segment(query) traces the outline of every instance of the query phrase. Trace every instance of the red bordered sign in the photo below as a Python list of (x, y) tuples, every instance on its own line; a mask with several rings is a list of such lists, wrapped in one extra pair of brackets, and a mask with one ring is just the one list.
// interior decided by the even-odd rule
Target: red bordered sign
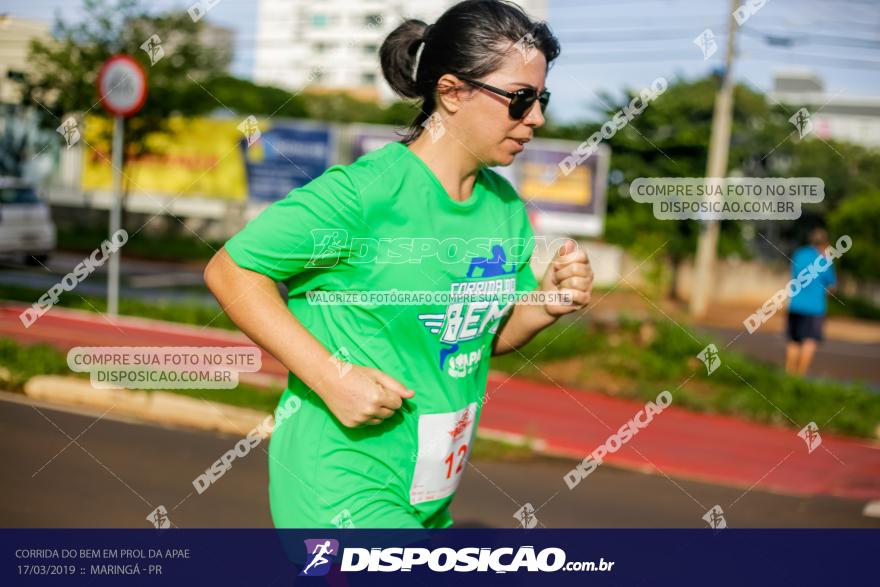
[(137, 113), (145, 103), (147, 92), (147, 82), (145, 72), (139, 63), (131, 57), (126, 55), (116, 55), (107, 60), (101, 68), (98, 78), (98, 96), (105, 109), (116, 116), (129, 117)]

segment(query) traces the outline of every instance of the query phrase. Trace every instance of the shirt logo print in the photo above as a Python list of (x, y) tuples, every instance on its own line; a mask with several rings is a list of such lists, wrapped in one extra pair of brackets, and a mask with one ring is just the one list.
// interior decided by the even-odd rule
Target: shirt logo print
[[(471, 259), (464, 278), (451, 284), (450, 293), (453, 298), (458, 297), (462, 301), (453, 301), (448, 304), (444, 313), (424, 313), (417, 316), (431, 334), (438, 334), (442, 346), (439, 352), (439, 367), (442, 371), (447, 358), (460, 349), (460, 342), (477, 339), (487, 331), (494, 334), (502, 318), (512, 309), (514, 302), (505, 302), (491, 299), (492, 294), (513, 294), (516, 286), (516, 262), (508, 262), (507, 255), (502, 245), (497, 244), (492, 247), (492, 257), (475, 257)], [(479, 295), (483, 299), (472, 299)]]

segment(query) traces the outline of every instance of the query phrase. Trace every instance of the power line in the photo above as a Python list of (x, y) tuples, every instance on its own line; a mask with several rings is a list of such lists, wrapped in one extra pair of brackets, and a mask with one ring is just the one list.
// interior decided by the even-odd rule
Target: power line
[(801, 44), (815, 44), (874, 49), (880, 49), (880, 39), (874, 38), (870, 39), (854, 37), (847, 37), (818, 33), (808, 33), (797, 31), (793, 31), (786, 33), (764, 32), (748, 28), (741, 28), (743, 33), (754, 38), (759, 38), (768, 44), (779, 46), (789, 46)]
[[(864, 60), (837, 58), (820, 55), (798, 54), (787, 54), (787, 59), (770, 57), (748, 54), (741, 54), (738, 58), (742, 61), (753, 61), (802, 65), (831, 66), (844, 69), (866, 70), (880, 70), (880, 60)], [(592, 60), (582, 59), (577, 60), (560, 58), (560, 61), (556, 67), (564, 67), (582, 65), (601, 65), (611, 63), (624, 65), (629, 64), (637, 65), (642, 63), (655, 62), (666, 62), (678, 66), (696, 62), (710, 64), (710, 62), (704, 62), (692, 53), (679, 53), (672, 55), (665, 53), (655, 52), (637, 57), (622, 54), (618, 55), (603, 54), (600, 58)]]
[[(616, 41), (622, 42), (627, 41), (645, 41), (655, 39), (670, 39), (681, 38), (694, 39), (705, 27), (703, 29), (687, 28), (672, 29), (668, 28), (658, 28), (642, 29), (632, 28), (615, 30), (603, 29), (561, 29), (555, 32), (560, 36), (573, 34), (590, 36), (588, 39), (566, 40), (565, 43), (569, 44), (581, 42)], [(632, 36), (624, 37), (619, 35), (623, 32), (630, 32)]]

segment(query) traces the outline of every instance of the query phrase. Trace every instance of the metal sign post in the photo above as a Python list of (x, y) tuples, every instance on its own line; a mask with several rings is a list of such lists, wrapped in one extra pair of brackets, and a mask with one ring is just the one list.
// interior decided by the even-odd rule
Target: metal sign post
[[(124, 135), (124, 117), (116, 115), (114, 119), (114, 126), (112, 146), (112, 161), (113, 173), (112, 177), (113, 191), (112, 203), (110, 215), (109, 234), (112, 243), (113, 237), (120, 229), (121, 219), (122, 171), (123, 161)], [(116, 316), (118, 311), (119, 273), (120, 251), (111, 252), (108, 268), (107, 313), (111, 316)]]
[[(105, 62), (98, 76), (98, 94), (103, 107), (114, 115), (114, 127), (112, 145), (113, 189), (108, 238), (111, 243), (117, 242), (115, 235), (121, 230), (121, 205), (124, 156), (124, 119), (137, 113), (145, 102), (147, 89), (146, 76), (142, 67), (131, 57), (124, 55), (116, 55)], [(120, 269), (120, 251), (116, 250), (110, 254), (108, 273), (107, 314), (115, 317), (118, 313), (119, 275)]]

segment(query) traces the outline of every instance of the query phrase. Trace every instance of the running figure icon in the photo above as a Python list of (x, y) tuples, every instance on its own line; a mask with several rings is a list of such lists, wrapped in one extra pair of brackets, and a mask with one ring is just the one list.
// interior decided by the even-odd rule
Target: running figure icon
[(302, 572), (303, 575), (307, 575), (311, 569), (330, 562), (329, 559), (325, 558), (325, 555), (331, 555), (336, 554), (331, 545), (331, 540), (326, 540), (325, 542), (316, 544), (312, 552), (313, 557), (311, 561)]

